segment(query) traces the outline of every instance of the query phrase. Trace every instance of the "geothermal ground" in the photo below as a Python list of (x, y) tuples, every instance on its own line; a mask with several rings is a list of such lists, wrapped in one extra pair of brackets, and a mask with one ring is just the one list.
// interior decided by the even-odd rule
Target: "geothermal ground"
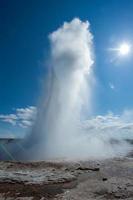
[(13, 199), (20, 200), (47, 200), (45, 199), (52, 200), (97, 200), (101, 199), (105, 200), (118, 199), (122, 199), (133, 200), (133, 159), (130, 155), (130, 157), (121, 158), (109, 159), (102, 161), (96, 161), (68, 162), (64, 161), (46, 162), (45, 161), (39, 162), (31, 162), (27, 163), (23, 162), (0, 161), (0, 200), (15, 200)]

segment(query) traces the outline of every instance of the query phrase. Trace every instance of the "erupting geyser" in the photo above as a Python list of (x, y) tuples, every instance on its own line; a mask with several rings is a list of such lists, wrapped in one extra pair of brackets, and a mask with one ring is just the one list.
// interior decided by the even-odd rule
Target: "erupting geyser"
[(83, 105), (87, 106), (87, 99), (88, 95), (91, 96), (90, 90), (87, 86), (86, 78), (90, 79), (92, 74), (91, 73), (91, 67), (93, 63), (91, 50), (92, 44), (92, 36), (89, 30), (89, 22), (82, 22), (78, 19), (74, 19), (71, 23), (64, 23), (63, 27), (54, 32), (50, 35), (51, 47), (51, 51), (52, 65), (54, 70), (55, 80), (53, 87), (47, 119), (48, 121), (48, 135), (47, 152), (51, 154), (51, 156), (55, 154), (55, 156), (69, 156), (76, 153), (77, 155), (77, 146), (75, 138), (78, 133), (78, 122), (80, 119)]
[(125, 154), (132, 148), (123, 140), (118, 127), (122, 127), (123, 122), (117, 119), (119, 126), (116, 126), (115, 119), (114, 122), (112, 116), (107, 116), (107, 126), (103, 117), (96, 117), (85, 122), (81, 122), (85, 117), (85, 112), (91, 113), (92, 103), (92, 92), (94, 79), (93, 72), (93, 53), (92, 45), (93, 37), (89, 29), (89, 22), (83, 22), (76, 18), (69, 23), (65, 22), (63, 26), (49, 36), (51, 47), (50, 63), (51, 67), (51, 73), (47, 80), (49, 86), (44, 91), (40, 106), (38, 108), (37, 118), (32, 130), (31, 136), (27, 138), (27, 142), (26, 142), (30, 159), (36, 159), (40, 160), (47, 159), (65, 158), (70, 159), (79, 159), (104, 158), (118, 156)]
[(39, 115), (36, 123), (38, 124), (36, 130), (40, 141), (39, 142), (38, 151), (40, 151), (39, 155), (46, 154), (44, 155), (51, 158), (54, 157), (64, 157), (79, 156), (80, 152), (76, 150), (78, 150), (78, 143), (79, 141), (74, 138), (78, 138), (79, 130), (79, 122), (81, 117), (82, 109), (85, 106), (89, 107), (91, 95), (91, 88), (87, 87), (89, 82), (91, 85), (92, 67), (93, 62), (92, 55), (92, 35), (89, 30), (89, 23), (80, 21), (80, 20), (76, 18), (69, 23), (65, 22), (63, 26), (49, 36), (51, 44), (51, 59), (53, 74), (52, 81), (52, 85), (49, 92), (49, 99), (48, 105), (42, 104), (40, 107)]

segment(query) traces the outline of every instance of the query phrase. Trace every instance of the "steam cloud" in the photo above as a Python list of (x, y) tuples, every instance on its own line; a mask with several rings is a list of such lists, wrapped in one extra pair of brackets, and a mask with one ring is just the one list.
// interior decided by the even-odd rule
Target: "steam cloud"
[[(120, 134), (116, 134), (116, 136), (112, 138), (112, 131), (103, 126), (103, 119), (97, 118), (82, 122), (85, 114), (83, 109), (87, 109), (91, 114), (92, 100), (91, 101), (94, 77), (93, 72), (93, 51), (92, 47), (93, 43), (93, 37), (90, 31), (90, 27), (89, 22), (83, 22), (76, 18), (69, 23), (65, 22), (63, 26), (49, 36), (51, 47), (51, 54), (52, 76), (50, 85), (47, 96), (47, 105), (46, 103), (46, 99), (43, 98), (41, 105), (38, 109), (37, 119), (32, 131), (31, 137), (30, 137), (32, 145), (28, 144), (31, 154), (34, 159), (59, 158), (79, 159), (92, 158), (103, 158), (123, 155), (131, 149), (129, 145), (121, 139)], [(109, 141), (113, 138), (117, 140), (112, 140), (112, 145)], [(107, 118), (111, 120), (111, 116)], [(94, 127), (92, 123), (96, 123)], [(102, 121), (102, 123), (98, 122)]]

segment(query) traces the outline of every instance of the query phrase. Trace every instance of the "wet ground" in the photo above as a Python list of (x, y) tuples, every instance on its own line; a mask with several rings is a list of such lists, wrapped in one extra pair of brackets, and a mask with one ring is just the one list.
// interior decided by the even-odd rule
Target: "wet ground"
[(5, 200), (3, 199), (12, 200), (34, 200), (44, 200), (48, 199), (59, 200), (97, 200), (101, 199), (105, 200), (118, 199), (122, 199), (133, 200), (133, 158), (129, 157), (121, 158), (109, 159), (102, 161), (92, 161), (72, 162), (60, 161), (44, 162), (46, 161), (38, 162), (31, 162), (27, 163), (21, 162), (8, 162), (0, 161), (0, 200)]

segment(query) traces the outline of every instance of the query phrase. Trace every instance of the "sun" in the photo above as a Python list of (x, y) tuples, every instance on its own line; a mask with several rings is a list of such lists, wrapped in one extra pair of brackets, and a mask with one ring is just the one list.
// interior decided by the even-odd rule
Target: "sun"
[(127, 57), (130, 53), (131, 55), (132, 47), (131, 43), (127, 42), (123, 42), (119, 43), (116, 47), (110, 48), (108, 49), (113, 52), (114, 52), (115, 59), (122, 57)]
[(130, 45), (126, 43), (122, 43), (118, 49), (119, 54), (123, 56), (128, 55), (129, 54), (131, 49)]

